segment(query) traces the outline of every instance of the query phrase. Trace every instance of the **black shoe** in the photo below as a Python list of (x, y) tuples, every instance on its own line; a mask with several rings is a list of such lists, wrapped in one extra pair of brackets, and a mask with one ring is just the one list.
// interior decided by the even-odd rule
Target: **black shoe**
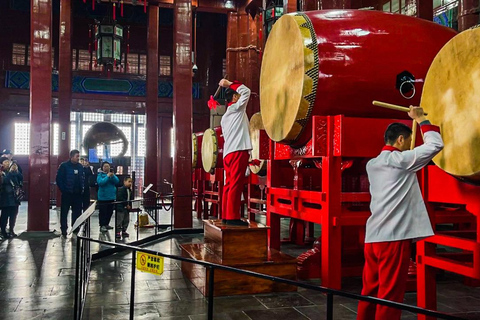
[(111, 230), (115, 228), (109, 225), (108, 226), (107, 224), (106, 229)]
[(249, 222), (241, 220), (242, 219), (238, 219), (234, 220), (226, 220), (226, 225), (237, 226), (249, 226)]
[(1, 235), (4, 239), (8, 239), (11, 237), (5, 232), (7, 231), (1, 231)]
[(14, 231), (10, 231), (9, 234), (9, 236), (13, 238), (13, 237), (17, 237), (17, 235)]

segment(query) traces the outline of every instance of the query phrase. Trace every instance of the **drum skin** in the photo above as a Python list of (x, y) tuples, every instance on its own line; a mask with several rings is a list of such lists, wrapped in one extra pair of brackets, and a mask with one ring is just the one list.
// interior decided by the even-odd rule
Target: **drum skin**
[(197, 133), (193, 133), (192, 136), (192, 167), (193, 169), (198, 168), (202, 168), (201, 147), (202, 146), (203, 132), (199, 132)]
[(480, 58), (480, 28), (473, 28), (461, 32), (447, 43), (439, 52), (432, 63), (427, 75), (421, 101), (421, 105), (428, 114), (427, 118), (435, 125), (439, 125), (444, 143), (444, 148), (433, 160), (436, 165), (446, 172), (462, 180), (480, 186), (480, 134)]
[[(419, 104), (424, 81), (429, 67), (437, 53), (456, 33), (453, 29), (447, 28), (429, 21), (412, 17), (375, 11), (355, 10), (324, 10), (288, 14), (281, 17), (274, 25), (267, 41), (262, 61), (260, 81), (260, 104), (263, 123), (268, 136), (274, 141), (298, 147), (305, 144), (311, 139), (311, 115), (343, 115), (353, 117), (394, 118), (407, 118), (406, 114), (396, 111), (372, 106), (372, 99), (406, 106)], [(414, 76), (415, 95), (410, 99), (403, 97), (397, 87), (397, 80), (405, 70)], [(404, 95), (412, 95), (412, 90)]]
[[(249, 166), (251, 172), (260, 176), (265, 176), (267, 172), (268, 147), (268, 137), (266, 137), (265, 131), (263, 126), (261, 114), (258, 112), (253, 115), (250, 120), (249, 125), (250, 136), (252, 145), (252, 149), (250, 157), (250, 160), (259, 160), (259, 165), (251, 164)], [(267, 155), (266, 157), (263, 156)]]
[(216, 128), (206, 130), (203, 135), (202, 144), (202, 150), (201, 154), (203, 167), (206, 172), (211, 173), (216, 168), (223, 168), (223, 152), (224, 140), (222, 132), (221, 127), (214, 127)]

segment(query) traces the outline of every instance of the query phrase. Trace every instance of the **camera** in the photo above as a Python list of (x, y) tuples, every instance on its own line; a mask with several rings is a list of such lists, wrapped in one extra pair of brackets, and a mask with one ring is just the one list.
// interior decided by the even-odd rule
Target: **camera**
[(195, 75), (197, 73), (198, 69), (197, 65), (195, 63), (192, 68), (192, 71)]

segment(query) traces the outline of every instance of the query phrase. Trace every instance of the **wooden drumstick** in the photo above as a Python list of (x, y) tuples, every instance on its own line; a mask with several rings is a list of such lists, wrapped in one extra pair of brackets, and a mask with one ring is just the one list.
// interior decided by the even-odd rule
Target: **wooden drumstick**
[(415, 147), (416, 137), (417, 125), (417, 121), (415, 120), (413, 120), (412, 127), (412, 137), (410, 149), (413, 150)]
[[(378, 106), (385, 108), (401, 111), (408, 112), (410, 111), (410, 109), (406, 107), (401, 106), (388, 103), (377, 101), (374, 100), (373, 102), (372, 100), (372, 104)], [(427, 115), (427, 113), (423, 113), (426, 115)]]
[[(221, 88), (223, 87), (219, 86), (218, 87), (214, 95), (213, 96), (214, 100), (216, 98), (219, 93)], [(228, 75), (227, 73), (223, 78), (223, 79), (227, 79)]]

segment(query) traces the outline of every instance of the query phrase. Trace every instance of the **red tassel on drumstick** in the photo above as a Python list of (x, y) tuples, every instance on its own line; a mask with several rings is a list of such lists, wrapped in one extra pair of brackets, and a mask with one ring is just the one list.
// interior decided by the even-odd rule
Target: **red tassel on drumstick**
[[(216, 110), (217, 106), (221, 105), (220, 104), (219, 102), (215, 100), (220, 91), (220, 89), (223, 87), (219, 86), (218, 87), (214, 95), (213, 96), (211, 95), (209, 100), (208, 102), (208, 106), (210, 110), (212, 109)], [(224, 78), (225, 79), (229, 76), (227, 75), (225, 75)]]

